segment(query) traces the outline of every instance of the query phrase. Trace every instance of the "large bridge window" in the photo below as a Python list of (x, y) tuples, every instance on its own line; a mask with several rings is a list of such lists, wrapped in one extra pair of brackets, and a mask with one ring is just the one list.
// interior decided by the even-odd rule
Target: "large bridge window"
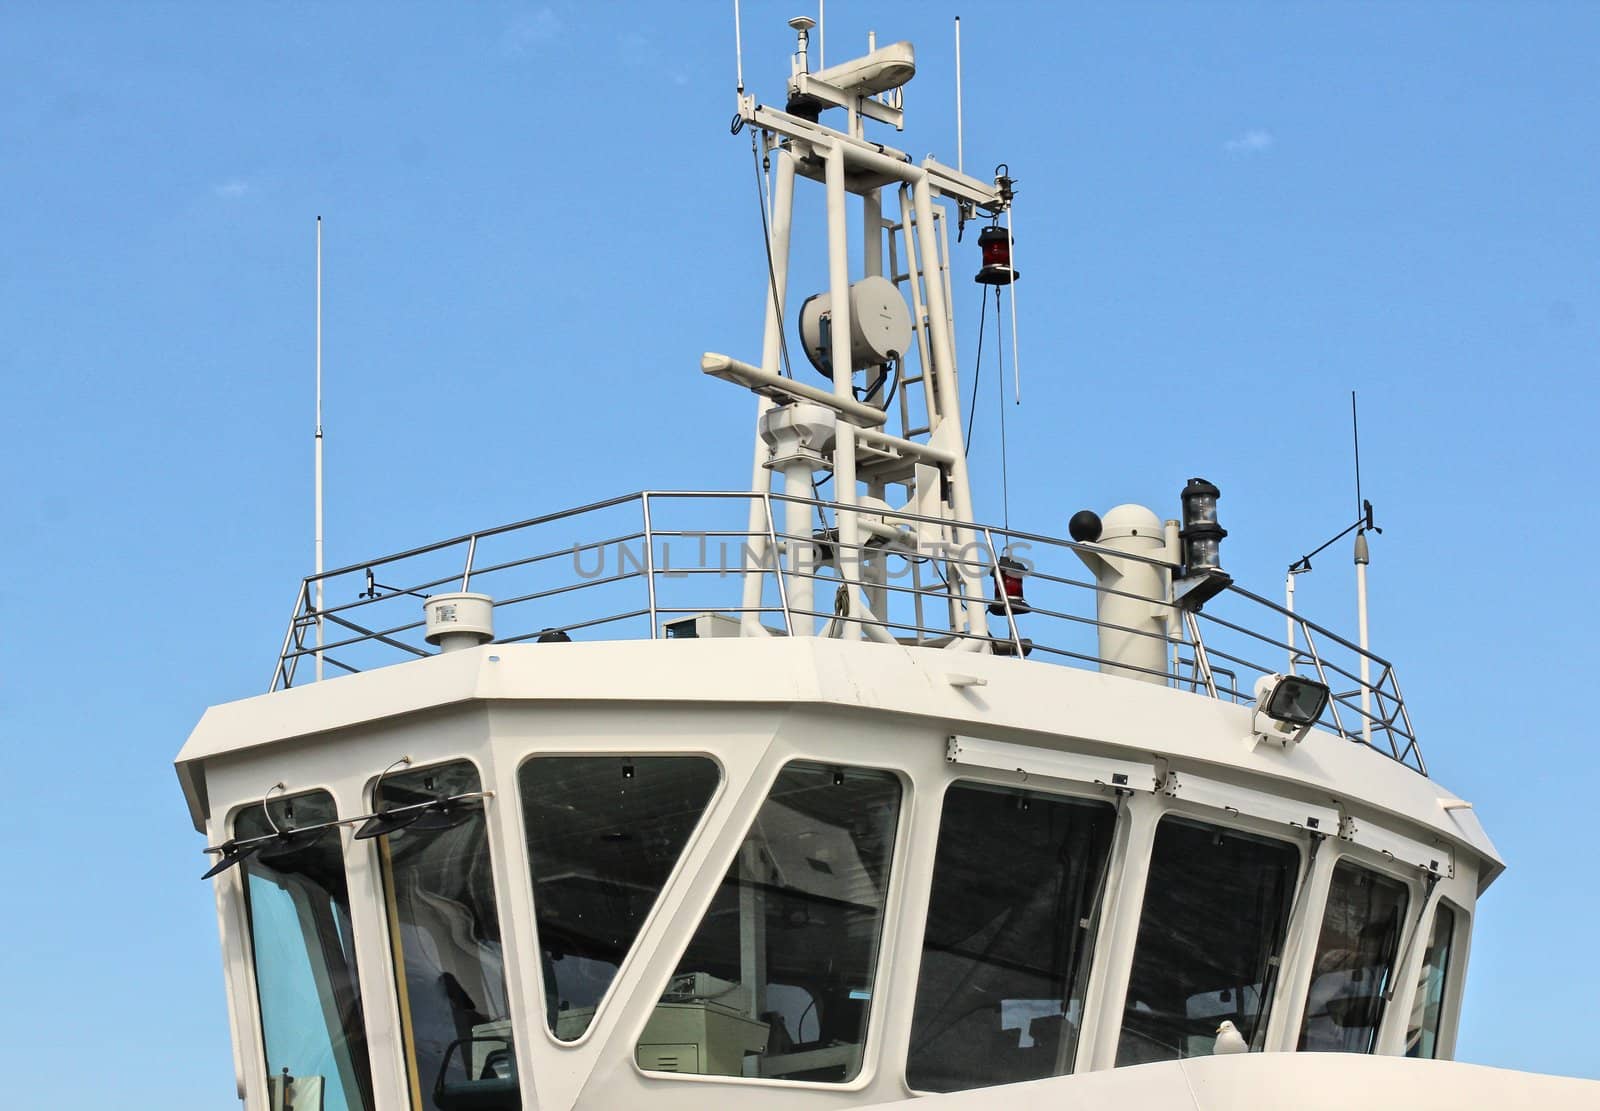
[(1385, 997), (1394, 968), (1408, 897), (1406, 884), (1342, 860), (1334, 868), (1318, 945), (1299, 1045), (1300, 1050), (1369, 1053), (1374, 1050), (1385, 1007)]
[(796, 762), (783, 767), (643, 1032), (636, 1050), (639, 1066), (647, 1070), (843, 1083), (859, 1074), (871, 1003), (901, 791), (898, 779), (887, 772)]
[(295, 833), (336, 818), (334, 801), (327, 792), (270, 799), (271, 821), (260, 804), (242, 811), (235, 820), (234, 839), (270, 838), (241, 864), (271, 1103), (321, 1108), (325, 1111), (370, 1111), (374, 1102), (354, 950), (340, 829), (333, 827)]
[(948, 1091), (1028, 1080), (1070, 1072), (1074, 1061), (1097, 910), (1115, 822), (1115, 808), (1108, 803), (1060, 798), (972, 784), (955, 784), (947, 792), (943, 806), (907, 1065), (908, 1083), (921, 1091)]
[(1423, 960), (1416, 988), (1406, 1042), (1406, 1056), (1432, 1059), (1437, 1056), (1444, 992), (1448, 974), (1455, 927), (1455, 913), (1441, 902), (1436, 909), (1432, 933)]
[(412, 1106), (430, 1111), (455, 1111), (459, 1108), (520, 1108), (503, 965), (503, 945), (493, 883), (484, 809), (481, 799), (446, 801), (482, 790), (475, 766), (462, 762), (386, 775), (375, 800), (378, 810), (390, 812), (361, 832), (375, 832), (383, 881)]
[(553, 756), (528, 759), (518, 773), (529, 856), (549, 1027), (563, 1041), (583, 1036), (716, 789), (721, 774), (715, 761), (697, 756)]
[(1295, 845), (1170, 815), (1162, 819), (1155, 836), (1116, 1059), (1117, 1066), (1210, 1054), (1221, 1022), (1230, 1020), (1249, 1044), (1259, 1049), (1278, 975), (1300, 855)]

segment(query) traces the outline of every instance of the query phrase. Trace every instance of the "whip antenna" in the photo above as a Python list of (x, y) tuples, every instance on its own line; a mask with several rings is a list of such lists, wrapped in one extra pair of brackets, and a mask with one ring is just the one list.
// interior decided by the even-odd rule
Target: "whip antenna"
[[(1010, 303), (1012, 342), (1012, 356), (1014, 379), (1015, 404), (1020, 405), (1020, 366), (1018, 354), (1017, 319), (1017, 310), (1015, 302), (1015, 282), (1010, 285)], [(1013, 268), (1014, 266), (1014, 242), (1012, 210), (1008, 206), (1005, 213), (1007, 237), (1010, 241), (1013, 254)]]
[[(1354, 453), (1354, 467), (1355, 487), (1358, 515), (1361, 516), (1365, 512), (1362, 494), (1360, 456), (1359, 451), (1359, 430), (1357, 410), (1357, 398), (1356, 391), (1351, 390), (1351, 401), (1352, 430)], [(1370, 512), (1366, 512), (1368, 519), (1368, 527), (1371, 527), (1370, 520)]]
[(740, 0), (734, 0), (736, 63), (736, 92), (742, 96), (744, 92), (744, 85), (742, 67), (742, 41), (740, 7)]
[(314, 438), (314, 572), (316, 576), (314, 598), (316, 614), (316, 680), (323, 679), (324, 659), (322, 650), (324, 627), (323, 609), (324, 599), (324, 540), (323, 457), (324, 435), (322, 415), (322, 222), (319, 214), (316, 220), (315, 306), (315, 415)]
[(1358, 515), (1354, 551), (1354, 561), (1357, 582), (1358, 638), (1360, 653), (1359, 665), (1361, 689), (1362, 727), (1363, 740), (1370, 745), (1372, 725), (1372, 692), (1370, 678), (1367, 569), (1370, 562), (1370, 553), (1366, 534), (1368, 530), (1378, 531), (1374, 525), (1372, 507), (1362, 496), (1356, 391), (1351, 391), (1351, 403), (1355, 480)]
[(957, 15), (954, 20), (955, 56), (956, 127), (957, 149), (957, 167), (959, 173), (964, 171), (962, 87), (961, 19)]

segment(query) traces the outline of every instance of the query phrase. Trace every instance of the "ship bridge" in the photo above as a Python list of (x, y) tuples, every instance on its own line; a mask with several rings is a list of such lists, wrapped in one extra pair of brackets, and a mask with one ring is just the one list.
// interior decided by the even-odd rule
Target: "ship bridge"
[[(1285, 1091), (1296, 1054), (1358, 1054), (1372, 1079), (1453, 1052), (1477, 897), (1503, 867), (1469, 805), (1430, 779), (1393, 666), (1368, 647), (1364, 614), (1353, 641), (1241, 587), (1223, 570), (1217, 486), (1192, 477), (1172, 518), (1133, 504), (1071, 514), (1064, 537), (1011, 529), (1003, 463), (1000, 526), (973, 508), (956, 343), (952, 244), (973, 223), (978, 283), (1018, 382), (1012, 176), (1003, 163), (988, 180), (884, 142), (902, 127), (915, 53), (902, 41), (832, 66), (812, 65), (809, 17), (800, 17), (781, 109), (738, 85), (732, 131), (756, 165), (764, 283), (760, 353), (702, 355), (701, 373), (754, 395), (755, 436), (745, 490), (638, 493), (324, 571), (301, 583), (266, 695), (208, 710), (177, 762), (215, 886), (239, 1093), (250, 1111), (452, 1111), (862, 1107), (924, 1097), (953, 1108), (1027, 1101), (1213, 1106), (1217, 1091)], [(801, 188), (819, 203), (826, 270), (790, 265)], [(1440, 1098), (1494, 1087), (1435, 1061), (1406, 1082)], [(1354, 530), (1358, 581), (1364, 584), (1369, 508)]]
[[(851, 636), (832, 604), (797, 610), (785, 565), (761, 554), (840, 542), (822, 529), (788, 534), (782, 494), (646, 492), (330, 571), (302, 585), (268, 694), (208, 710), (177, 761), (193, 819), (210, 844), (240, 1095), (253, 1110), (854, 1106), (1238, 1050), (1449, 1057), (1453, 1046), (1476, 898), (1502, 867), (1469, 806), (1427, 777), (1391, 665), (1318, 625), (1230, 584), (1198, 610), (1172, 602), (1171, 564), (1126, 548), (963, 524), (978, 543), (943, 558), (971, 562), (995, 621), (980, 637), (949, 629), (962, 578), (887, 543), (864, 550), (879, 628)], [(1268, 718), (1258, 694), (1286, 675), (1330, 692), (1313, 723)], [(817, 599), (836, 595), (838, 552), (812, 551)], [(876, 533), (949, 528), (949, 522), (878, 513)], [(1024, 589), (1008, 588), (999, 551), (1017, 553)], [(806, 515), (831, 517), (837, 505), (810, 501)]]

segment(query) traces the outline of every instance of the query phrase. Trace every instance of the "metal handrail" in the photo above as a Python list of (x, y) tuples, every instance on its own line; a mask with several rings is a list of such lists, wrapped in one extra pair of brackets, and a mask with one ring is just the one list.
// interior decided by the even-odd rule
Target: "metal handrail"
[[(1231, 586), (1207, 605), (1226, 612), (1198, 612), (1066, 574), (1050, 561), (1080, 553), (1175, 570), (1169, 560), (1041, 534), (896, 510), (887, 512), (777, 492), (725, 491), (643, 491), (506, 524), (345, 566), (301, 580), (269, 689), (294, 685), (300, 660), (312, 656), (350, 673), (432, 652), (421, 640), (420, 600), (433, 590), (473, 589), (495, 595), (495, 615), (533, 614), (538, 621), (502, 630), (497, 642), (519, 644), (553, 629), (569, 631), (612, 626), (619, 637), (660, 638), (664, 619), (712, 612), (745, 622), (779, 617), (778, 635), (843, 634), (847, 624), (885, 642), (943, 645), (1106, 668), (1248, 704), (1251, 676), (1279, 670), (1246, 657), (1259, 651), (1303, 665), (1323, 683), (1350, 681), (1354, 690), (1332, 692), (1322, 726), (1355, 742), (1369, 729), (1373, 748), (1426, 775), (1426, 767), (1392, 663), (1348, 639), (1242, 587)], [(792, 535), (777, 528), (774, 503), (811, 505), (825, 530), (842, 513), (871, 518), (895, 531), (846, 546), (838, 536)], [(1173, 643), (1162, 670), (1101, 658), (1092, 629)], [(1139, 598), (1180, 617), (1170, 634), (1100, 620), (1100, 597)], [(853, 599), (846, 622), (828, 608), (797, 607), (789, 588), (804, 581), (845, 589)], [(1016, 612), (998, 577), (1001, 550), (1027, 559), (1028, 612)], [(688, 538), (719, 543), (719, 563), (674, 567), (671, 542)], [(833, 548), (833, 561), (802, 570), (785, 566), (780, 551), (822, 542)], [(759, 498), (763, 515), (734, 528), (716, 516), (717, 503), (748, 504)], [(757, 606), (740, 604), (746, 573), (771, 581), (776, 591)], [(993, 605), (992, 630), (976, 634), (960, 616)], [(329, 621), (345, 635), (318, 644), (310, 634)], [(708, 528), (685, 527), (676, 519), (687, 505)], [(524, 545), (518, 551), (487, 555), (501, 537)], [(375, 570), (409, 584), (377, 589)], [(572, 523), (602, 540), (558, 533)], [(726, 557), (729, 542), (743, 546), (731, 565)], [(941, 539), (931, 549), (918, 538), (929, 531)], [(1376, 677), (1363, 686), (1359, 674), (1364, 662)], [(318, 583), (331, 603), (315, 609)], [(601, 527), (609, 515), (622, 515), (621, 527)], [(974, 597), (974, 588), (996, 590), (993, 597)], [(721, 578), (735, 581), (733, 589), (718, 589)], [(1018, 622), (1032, 622), (1027, 639)], [(839, 569), (857, 569), (847, 581)]]

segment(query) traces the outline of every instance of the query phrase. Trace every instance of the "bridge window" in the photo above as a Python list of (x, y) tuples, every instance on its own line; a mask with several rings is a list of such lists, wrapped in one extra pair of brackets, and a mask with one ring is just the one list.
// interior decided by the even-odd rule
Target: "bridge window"
[(1408, 899), (1406, 884), (1343, 860), (1334, 869), (1314, 964), (1314, 968), (1299, 1045), (1300, 1050), (1370, 1053), (1375, 1049), (1385, 1006), (1385, 995), (1392, 977)]
[(1116, 810), (1109, 803), (1046, 796), (972, 784), (955, 784), (947, 792), (943, 806), (907, 1065), (908, 1083), (920, 1091), (949, 1091), (1028, 1080), (1070, 1072), (1074, 1061), (1097, 910), (1103, 890)]
[(1210, 1054), (1221, 1022), (1230, 1020), (1248, 1043), (1259, 1049), (1278, 975), (1300, 855), (1293, 844), (1169, 815), (1157, 826), (1116, 1058), (1117, 1066)]
[(583, 1036), (712, 797), (721, 776), (716, 762), (698, 756), (553, 756), (532, 758), (522, 765), (519, 776), (549, 1028), (560, 1040), (575, 1040)]
[(1424, 954), (1413, 1003), (1406, 1041), (1406, 1056), (1431, 1059), (1437, 1056), (1444, 992), (1448, 975), (1456, 921), (1454, 912), (1442, 902), (1436, 908), (1432, 933)]
[(452, 1111), (460, 1107), (520, 1107), (504, 974), (502, 937), (493, 883), (483, 801), (445, 801), (482, 790), (474, 765), (462, 762), (386, 775), (375, 800), (378, 811), (401, 808), (373, 825), (378, 851), (413, 1106), (431, 1111)]
[[(242, 811), (235, 820), (234, 839), (270, 838), (241, 865), (265, 1052), (270, 1104), (320, 1107), (327, 1111), (371, 1111), (374, 1100), (353, 942), (341, 836), (338, 827), (311, 828), (335, 819), (335, 804), (330, 794), (319, 791), (270, 799), (271, 822), (260, 804)], [(274, 824), (286, 834), (274, 837)]]
[(859, 1074), (871, 1004), (901, 792), (899, 780), (887, 772), (796, 762), (785, 766), (758, 813), (639, 1040), (636, 1060), (646, 1070), (842, 1083)]

